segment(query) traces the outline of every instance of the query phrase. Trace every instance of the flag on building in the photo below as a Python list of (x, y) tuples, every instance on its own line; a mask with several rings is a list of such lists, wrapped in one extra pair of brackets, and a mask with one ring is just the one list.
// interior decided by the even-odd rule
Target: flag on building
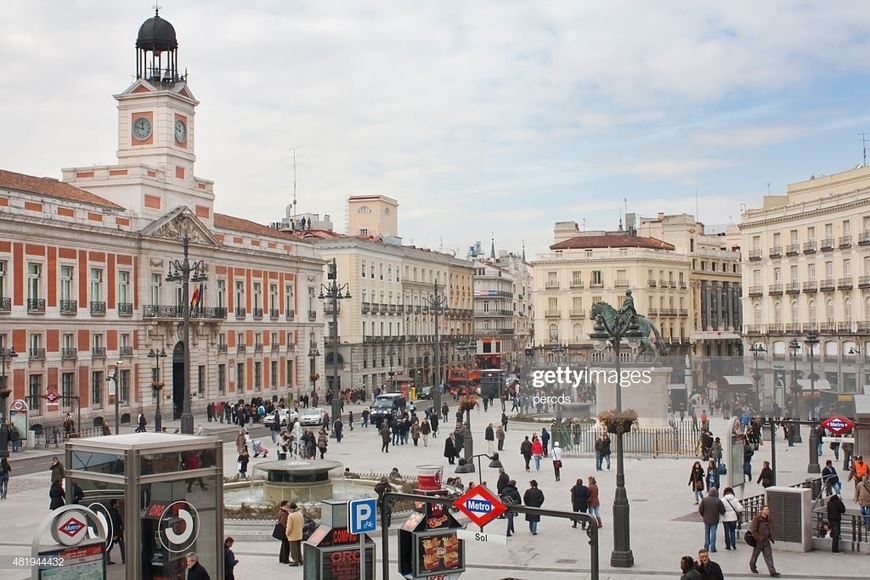
[(191, 310), (195, 310), (199, 306), (201, 299), (202, 294), (204, 290), (204, 286), (202, 283), (197, 286), (195, 286), (190, 306)]

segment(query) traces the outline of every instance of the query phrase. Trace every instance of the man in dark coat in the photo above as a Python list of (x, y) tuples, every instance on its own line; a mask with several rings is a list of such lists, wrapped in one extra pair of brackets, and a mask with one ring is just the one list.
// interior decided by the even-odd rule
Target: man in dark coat
[(841, 531), (841, 525), (842, 515), (846, 509), (844, 504), (838, 494), (833, 494), (829, 499), (826, 506), (828, 523), (830, 527), (830, 531), (832, 540), (832, 553), (842, 553), (839, 546)]
[(529, 436), (525, 436), (525, 440), (521, 443), (520, 452), (524, 459), (525, 463), (525, 468), (526, 472), (530, 472), (530, 462), (532, 455), (532, 444), (529, 440)]
[(187, 580), (211, 580), (209, 575), (203, 566), (198, 561), (198, 555), (194, 552), (187, 553), (186, 560), (188, 569)]
[[(538, 488), (538, 484), (536, 480), (530, 480), (530, 488), (525, 491), (523, 498), (523, 503), (529, 507), (538, 508), (542, 506), (545, 500), (543, 492)], [(537, 535), (537, 528), (540, 520), (540, 516), (536, 514), (526, 514), (525, 519), (529, 524), (529, 528), (532, 535)]]
[(510, 480), (510, 478), (506, 473), (503, 467), (498, 468), (499, 475), (496, 486), (498, 495), (501, 495), (505, 486), (507, 485)]
[(493, 453), (493, 446), (495, 439), (495, 433), (494, 428), (492, 423), (489, 423), (485, 430), (485, 439), (487, 443), (487, 453)]
[(763, 506), (759, 515), (755, 516), (750, 525), (749, 531), (754, 538), (756, 543), (753, 548), (749, 563), (750, 570), (754, 573), (758, 573), (756, 565), (759, 554), (762, 554), (771, 576), (776, 577), (780, 576), (780, 573), (776, 571), (772, 553), (772, 545), (775, 541), (774, 525), (769, 516), (770, 511), (769, 506)]
[[(588, 510), (588, 501), (591, 496), (589, 489), (583, 483), (582, 478), (578, 478), (575, 485), (570, 490), (573, 511), (579, 513), (586, 513)], [(586, 529), (586, 524), (585, 521), (581, 523), (581, 529)], [(577, 528), (577, 520), (574, 520), (572, 528)]]
[(703, 520), (705, 529), (704, 550), (708, 549), (712, 552), (716, 552), (716, 537), (720, 516), (726, 512), (724, 505), (718, 496), (718, 491), (715, 487), (711, 487), (708, 491), (708, 495), (700, 501), (698, 511)]
[(455, 444), (454, 433), (451, 433), (445, 440), (444, 457), (448, 459), (449, 464), (454, 465), (455, 463), (455, 459), (458, 455)]
[(111, 559), (111, 552), (116, 543), (119, 547), (122, 563), (125, 563), (125, 552), (124, 529), (123, 520), (118, 507), (118, 499), (111, 499), (108, 510), (112, 526), (112, 537), (109, 546), (106, 551), (107, 559), (107, 564), (116, 564)]
[(709, 552), (705, 549), (700, 549), (698, 559), (694, 565), (694, 569), (699, 572), (703, 580), (724, 580), (724, 576), (721, 568), (719, 564), (709, 559)]

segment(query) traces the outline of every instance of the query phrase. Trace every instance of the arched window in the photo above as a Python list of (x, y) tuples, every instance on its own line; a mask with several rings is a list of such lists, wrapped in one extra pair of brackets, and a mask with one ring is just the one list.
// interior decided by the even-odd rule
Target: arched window
[(360, 206), (358, 209), (358, 213), (361, 214), (369, 214), (372, 212), (371, 211), (370, 207), (366, 206)]
[(791, 303), (791, 323), (799, 323), (800, 319), (799, 312), (799, 303), (795, 299)]
[(834, 303), (833, 299), (828, 298), (826, 302), (826, 319), (827, 323), (832, 324), (835, 322), (835, 318), (834, 313), (835, 312)]
[(755, 324), (762, 324), (763, 321), (762, 316), (762, 308), (760, 303), (756, 303), (754, 306), (754, 320)]
[(810, 300), (808, 304), (809, 322), (813, 325), (817, 324), (817, 319), (816, 304), (814, 300)]
[(844, 298), (844, 318), (846, 322), (850, 323), (853, 317), (852, 308), (852, 299), (848, 296)]
[(583, 327), (582, 323), (575, 323), (573, 326), (573, 343), (577, 344), (583, 341)]
[(552, 342), (558, 342), (559, 338), (558, 325), (554, 324), (549, 324), (549, 337)]
[(778, 300), (774, 305), (774, 323), (780, 326), (783, 322), (782, 315), (782, 305)]

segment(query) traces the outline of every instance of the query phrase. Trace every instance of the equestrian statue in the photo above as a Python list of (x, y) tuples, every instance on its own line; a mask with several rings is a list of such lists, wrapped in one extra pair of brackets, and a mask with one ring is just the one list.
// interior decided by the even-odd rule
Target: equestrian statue
[[(636, 311), (633, 298), (630, 290), (626, 290), (626, 297), (619, 311), (606, 302), (598, 302), (593, 305), (591, 311), (591, 319), (596, 320), (600, 319), (608, 331), (615, 330), (622, 336), (633, 320), (636, 324), (641, 335), (640, 343), (633, 361), (637, 362), (642, 355), (648, 352), (653, 355), (653, 363), (658, 362), (659, 356), (667, 356), (668, 348), (657, 327), (645, 317)], [(652, 332), (654, 339), (649, 339)]]

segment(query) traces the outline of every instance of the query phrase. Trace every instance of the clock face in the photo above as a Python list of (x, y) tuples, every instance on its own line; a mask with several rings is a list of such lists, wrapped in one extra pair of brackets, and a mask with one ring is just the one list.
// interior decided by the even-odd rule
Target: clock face
[(151, 136), (152, 130), (152, 125), (150, 120), (146, 117), (139, 117), (134, 120), (132, 127), (132, 132), (135, 139), (142, 141), (146, 140)]
[(184, 120), (178, 119), (175, 123), (174, 128), (176, 141), (183, 144), (186, 140), (186, 126)]

